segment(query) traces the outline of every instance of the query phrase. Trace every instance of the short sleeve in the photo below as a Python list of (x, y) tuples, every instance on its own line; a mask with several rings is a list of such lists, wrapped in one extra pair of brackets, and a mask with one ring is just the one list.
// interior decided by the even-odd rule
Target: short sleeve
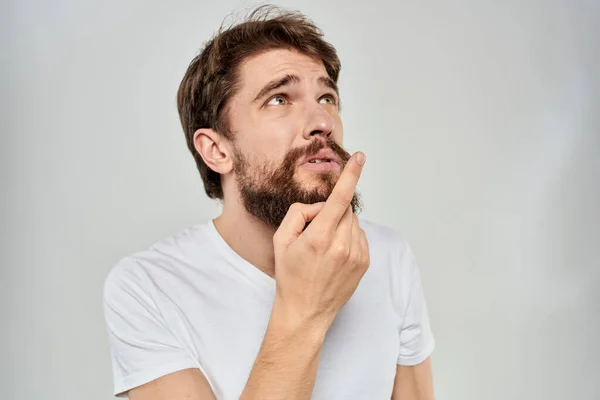
[(401, 258), (402, 268), (406, 273), (405, 277), (411, 284), (404, 286), (407, 290), (404, 299), (405, 309), (404, 316), (399, 333), (400, 349), (397, 361), (397, 365), (410, 366), (416, 365), (427, 359), (433, 351), (435, 344), (434, 338), (430, 327), (429, 318), (426, 305), (421, 278), (420, 269), (410, 248), (407, 243), (404, 249), (404, 253)]
[(104, 284), (104, 313), (108, 331), (112, 362), (114, 385), (114, 395), (125, 396), (127, 391), (173, 372), (188, 368), (199, 368), (197, 364), (182, 348), (168, 327), (152, 296), (152, 281), (145, 273), (142, 267), (124, 258), (109, 274)]

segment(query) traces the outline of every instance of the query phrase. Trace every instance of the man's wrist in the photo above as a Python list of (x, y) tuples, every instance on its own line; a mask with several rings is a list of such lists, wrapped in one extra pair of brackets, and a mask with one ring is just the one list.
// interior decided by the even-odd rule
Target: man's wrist
[(312, 344), (321, 346), (324, 341), (327, 332), (331, 323), (328, 318), (321, 316), (311, 315), (307, 313), (302, 313), (285, 307), (282, 301), (276, 299), (272, 309), (271, 318), (269, 322), (270, 327), (274, 329), (283, 336), (292, 338), (298, 335), (308, 340), (307, 345)]

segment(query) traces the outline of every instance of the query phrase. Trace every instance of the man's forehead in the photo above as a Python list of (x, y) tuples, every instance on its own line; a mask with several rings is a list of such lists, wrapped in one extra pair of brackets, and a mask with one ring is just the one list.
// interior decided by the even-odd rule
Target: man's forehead
[(297, 75), (302, 79), (316, 79), (322, 76), (327, 76), (325, 68), (321, 60), (311, 57), (295, 51), (284, 49), (276, 49), (263, 52), (244, 61), (240, 67), (240, 77), (245, 84), (252, 87), (260, 87), (270, 80), (277, 76), (289, 74)]

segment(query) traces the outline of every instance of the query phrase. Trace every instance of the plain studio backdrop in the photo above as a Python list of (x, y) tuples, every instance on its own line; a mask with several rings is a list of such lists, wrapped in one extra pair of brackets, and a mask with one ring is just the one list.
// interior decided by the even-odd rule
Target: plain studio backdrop
[[(369, 157), (359, 185), (365, 200), (364, 218), (398, 229), (413, 247), (420, 266), (437, 347), (432, 358), (438, 400), (600, 399), (600, 160), (600, 6), (598, 1), (306, 1), (276, 3), (302, 11), (315, 21), (338, 50), (343, 65), (340, 82), (346, 147), (352, 152), (362, 149)], [(0, 398), (15, 400), (111, 399), (112, 387), (110, 357), (102, 311), (102, 288), (106, 274), (119, 259), (181, 229), (216, 217), (219, 207), (205, 195), (178, 120), (174, 96), (189, 62), (229, 13), (242, 11), (254, 3), (233, 1), (72, 1), (15, 1), (2, 3), (1, 98), (3, 217), (2, 228)]]

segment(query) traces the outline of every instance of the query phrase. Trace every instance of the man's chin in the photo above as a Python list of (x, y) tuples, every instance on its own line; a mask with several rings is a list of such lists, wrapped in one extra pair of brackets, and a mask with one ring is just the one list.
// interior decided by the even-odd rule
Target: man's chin
[(328, 185), (322, 183), (312, 183), (308, 184), (304, 183), (301, 187), (300, 197), (299, 201), (305, 203), (313, 203), (322, 202), (326, 201), (332, 192), (332, 188)]
[(298, 182), (300, 187), (310, 190), (316, 189), (318, 188), (330, 186), (332, 181), (322, 179), (324, 178), (322, 177), (315, 176), (311, 177), (304, 177), (296, 181)]
[(297, 173), (294, 179), (299, 182), (302, 187), (307, 187), (314, 188), (318, 187), (335, 185), (340, 175), (338, 172), (328, 171), (324, 172), (320, 171), (302, 171)]

